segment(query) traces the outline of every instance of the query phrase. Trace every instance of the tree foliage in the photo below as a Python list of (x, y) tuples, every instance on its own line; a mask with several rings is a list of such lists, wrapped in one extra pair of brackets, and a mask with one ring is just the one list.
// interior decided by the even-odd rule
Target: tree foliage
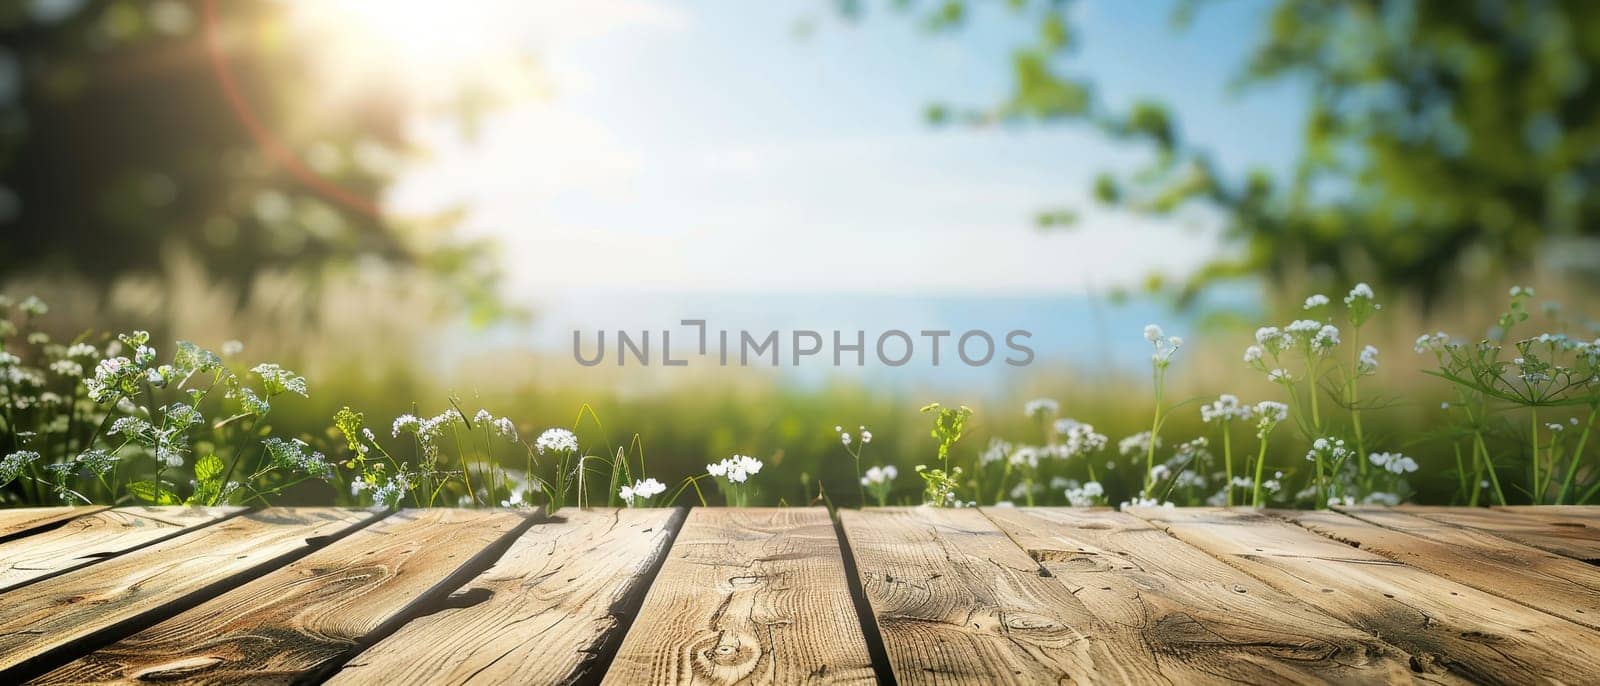
[[(1311, 98), (1302, 126), (1303, 148), (1290, 174), (1256, 171), (1236, 179), (1221, 172), (1211, 151), (1183, 137), (1178, 118), (1157, 100), (1142, 101), (1116, 112), (1095, 98), (1093, 77), (1071, 73), (1072, 54), (1081, 39), (1072, 23), (1068, 0), (1007, 0), (1010, 13), (1037, 26), (1034, 41), (1016, 48), (1011, 58), (1012, 94), (1001, 102), (973, 109), (934, 104), (927, 113), (934, 123), (1077, 122), (1155, 150), (1152, 164), (1131, 174), (1102, 174), (1093, 188), (1097, 200), (1143, 213), (1167, 214), (1197, 203), (1220, 209), (1231, 254), (1206, 266), (1185, 286), (1186, 296), (1216, 280), (1261, 273), (1276, 278), (1310, 272), (1341, 280), (1366, 277), (1434, 299), (1452, 280), (1494, 269), (1518, 272), (1546, 254), (1566, 255), (1567, 265), (1597, 276), (1600, 197), (1592, 193), (1600, 171), (1600, 6), (1580, 0), (1473, 0), (1469, 2), (1274, 0), (1255, 32), (1252, 54), (1236, 75), (1240, 89), (1293, 80)], [(906, 1), (889, 3), (937, 31), (958, 31), (973, 11), (968, 0), (945, 0), (931, 5)], [(1206, 3), (1190, 1), (1173, 5), (1173, 24), (1181, 30)], [(845, 0), (837, 6), (847, 18), (863, 14), (862, 3)], [(1040, 224), (1058, 224), (1063, 210), (1048, 210)]]
[(373, 80), (353, 92), (333, 93), (319, 76), (316, 52), (294, 39), (285, 3), (262, 0), (74, 0), (2, 0), (0, 4), (0, 224), (6, 235), (0, 274), (69, 272), (107, 284), (124, 275), (158, 272), (165, 252), (178, 249), (198, 256), (213, 277), (234, 283), (247, 299), (252, 276), (267, 270), (289, 270), (315, 281), (329, 269), (369, 261), (397, 266), (458, 286), (469, 298), (486, 298), (493, 275), (479, 249), (444, 237), (451, 220), (399, 221), (376, 208), (400, 161), (414, 152), (404, 131), (411, 106), (391, 81)]

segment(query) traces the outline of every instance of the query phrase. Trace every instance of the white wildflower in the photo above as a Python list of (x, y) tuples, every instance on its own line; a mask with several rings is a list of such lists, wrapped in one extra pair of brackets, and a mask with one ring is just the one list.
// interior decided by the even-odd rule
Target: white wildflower
[(1369, 460), (1373, 465), (1395, 474), (1401, 474), (1415, 472), (1418, 468), (1417, 463), (1411, 458), (1402, 454), (1384, 452), (1369, 454)]
[(1039, 398), (1027, 402), (1024, 408), (1025, 416), (1036, 419), (1057, 414), (1059, 410), (1059, 403), (1053, 399), (1043, 398)]
[(535, 441), (535, 449), (541, 456), (552, 452), (559, 453), (575, 453), (579, 448), (577, 436), (571, 431), (563, 428), (551, 428), (543, 432)]
[(1370, 374), (1375, 372), (1378, 366), (1378, 362), (1377, 357), (1379, 353), (1378, 349), (1374, 346), (1370, 345), (1366, 345), (1359, 355), (1357, 366), (1357, 374)]

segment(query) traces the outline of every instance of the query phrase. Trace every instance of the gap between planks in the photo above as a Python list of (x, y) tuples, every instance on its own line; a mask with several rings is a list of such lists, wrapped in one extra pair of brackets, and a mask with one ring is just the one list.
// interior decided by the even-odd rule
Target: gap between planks
[(68, 572), (0, 594), (0, 684), (23, 681), (163, 620), (251, 580), (364, 526), (381, 514), (328, 508), (271, 508), (231, 518)]
[(483, 570), (532, 520), (524, 515), (502, 511), (408, 510), (395, 513), (290, 563), (267, 571), (250, 581), (38, 677), (37, 683), (176, 680), (200, 683), (319, 681), (371, 640), (378, 640)]
[(611, 661), (684, 518), (684, 508), (588, 510), (566, 508), (528, 528), (494, 564), (450, 595), (440, 610), (410, 620), (397, 631), (354, 656), (328, 683), (335, 684), (583, 683), (597, 680)]

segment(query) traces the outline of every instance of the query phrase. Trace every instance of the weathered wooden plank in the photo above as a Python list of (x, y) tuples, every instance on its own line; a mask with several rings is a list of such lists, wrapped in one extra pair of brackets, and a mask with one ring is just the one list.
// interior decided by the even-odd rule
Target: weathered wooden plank
[(850, 594), (836, 534), (825, 508), (751, 509), (696, 509), (690, 512), (604, 680), (605, 684), (678, 683), (731, 684), (871, 683), (874, 679), (868, 650)]
[(1450, 525), (1475, 529), (1530, 546), (1576, 559), (1593, 562), (1600, 561), (1600, 520), (1586, 521), (1582, 518), (1534, 509), (1530, 510), (1495, 510), (1485, 508), (1405, 505), (1398, 508), (1408, 513)]
[(1127, 513), (1067, 508), (987, 508), (983, 512), (1067, 589), (1112, 632), (1105, 639), (1125, 643), (1128, 651), (1151, 651), (1166, 679), (1173, 683), (1338, 683), (1361, 681), (1398, 683), (1415, 680), (1407, 654), (1365, 632), (1310, 607)]
[(1475, 588), (1595, 628), (1600, 628), (1600, 568), (1575, 560), (1520, 544), (1481, 531), (1444, 524), (1386, 508), (1351, 508), (1351, 516), (1329, 511), (1294, 512), (1282, 511), (1281, 516), (1313, 531)]
[(1564, 518), (1579, 519), (1588, 522), (1592, 525), (1600, 524), (1600, 505), (1510, 505), (1506, 506), (1493, 506), (1492, 510), (1532, 514), (1555, 514)]
[(8, 538), (26, 533), (30, 530), (54, 524), (77, 517), (108, 509), (108, 506), (58, 506), (56, 507), (16, 508), (0, 509), (0, 539)]
[(895, 678), (902, 684), (944, 683), (1011, 684), (1084, 682), (1159, 683), (1163, 677), (1154, 655), (1111, 638), (1115, 630), (1090, 611), (1067, 587), (1045, 576), (1040, 566), (981, 513), (974, 509), (874, 508), (861, 511), (840, 511), (839, 515)]
[(1130, 510), (1179, 538), (1297, 598), (1411, 653), (1414, 668), (1430, 671), (1443, 669), (1468, 680), (1484, 683), (1587, 683), (1600, 673), (1600, 634), (1577, 624), (1320, 535), (1270, 515), (1246, 510), (1137, 508)]
[(125, 551), (181, 534), (188, 529), (212, 523), (246, 510), (241, 507), (132, 507), (101, 511), (71, 519), (58, 527), (22, 538), (0, 543), (0, 590), (12, 588), (31, 581), (102, 561)]
[(422, 608), (480, 571), (469, 565), (490, 563), (501, 551), (496, 544), (522, 529), (524, 515), (509, 512), (436, 509), (401, 511), (343, 539), (40, 677), (36, 683), (182, 681), (186, 683), (263, 684), (311, 680), (357, 647), (359, 642), (403, 619), (408, 609)]
[(0, 683), (12, 682), (6, 677), (33, 672), (140, 619), (145, 614), (166, 612), (210, 597), (248, 571), (314, 547), (316, 538), (335, 536), (371, 516), (368, 512), (330, 509), (274, 509), (242, 515), (94, 565), (30, 584), (0, 595)]
[(592, 662), (605, 641), (620, 639), (619, 615), (632, 597), (636, 604), (685, 511), (678, 509), (584, 510), (569, 508), (525, 531), (497, 563), (453, 595), (467, 605), (449, 608), (411, 621), (394, 634), (357, 655), (330, 679), (330, 684), (432, 684), (567, 683), (591, 675)]

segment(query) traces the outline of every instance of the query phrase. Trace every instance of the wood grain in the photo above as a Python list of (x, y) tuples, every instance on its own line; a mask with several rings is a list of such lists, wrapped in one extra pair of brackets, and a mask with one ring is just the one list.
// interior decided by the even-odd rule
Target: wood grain
[(1600, 673), (1600, 634), (1577, 624), (1320, 535), (1267, 514), (1247, 510), (1135, 508), (1130, 512), (1156, 524), (1180, 539), (1349, 624), (1375, 634), (1412, 654), (1414, 670), (1443, 670), (1478, 683), (1589, 683)]
[(38, 678), (37, 684), (121, 681), (176, 681), (219, 684), (279, 684), (315, 678), (317, 671), (346, 656), (363, 639), (403, 617), (408, 608), (419, 607), (461, 584), (452, 575), (502, 539), (517, 532), (525, 522), (523, 515), (509, 512), (436, 509), (401, 511), (320, 550)]
[(360, 653), (330, 680), (329, 684), (431, 684), (566, 683), (591, 675), (592, 660), (604, 641), (622, 629), (617, 615), (628, 596), (644, 593), (648, 579), (684, 513), (682, 509), (586, 510), (567, 508), (523, 533), (496, 564), (453, 595), (470, 605), (446, 609), (410, 622), (394, 634)]
[(1350, 508), (1350, 516), (1331, 511), (1285, 512), (1281, 516), (1313, 531), (1475, 588), (1595, 628), (1600, 628), (1600, 567), (1517, 543), (1475, 529), (1456, 527), (1387, 508)]
[(1064, 585), (1046, 576), (1044, 570), (979, 511), (971, 509), (874, 508), (839, 513), (862, 583), (897, 682), (904, 684), (961, 683), (1006, 684), (1061, 683), (1159, 683), (1164, 679), (1155, 655), (1114, 638), (1117, 630), (1098, 617)]
[(836, 532), (825, 508), (754, 509), (695, 509), (691, 510), (603, 682), (607, 684), (746, 684), (873, 683), (874, 677), (865, 640), (849, 592)]
[(34, 529), (54, 524), (77, 517), (107, 509), (107, 506), (59, 506), (55, 507), (21, 508), (0, 509), (0, 539), (14, 537)]
[(1174, 683), (1339, 683), (1355, 681), (1408, 682), (1417, 678), (1409, 669), (1410, 656), (1368, 634), (1292, 598), (1131, 515), (1114, 511), (1061, 508), (987, 508), (983, 512), (1113, 631), (1106, 639), (1124, 643), (1130, 651), (1147, 650), (1155, 656), (1164, 677)]
[(1563, 518), (1583, 520), (1593, 525), (1600, 525), (1600, 505), (1509, 505), (1490, 508), (1497, 511), (1511, 512), (1535, 515), (1557, 515)]
[(100, 511), (74, 518), (57, 527), (22, 538), (0, 543), (0, 591), (68, 570), (96, 563), (128, 550), (178, 535), (189, 529), (209, 524), (246, 510), (241, 507), (197, 507), (166, 506), (162, 507), (131, 507)]
[(1539, 510), (1515, 510), (1503, 511), (1484, 508), (1404, 505), (1397, 508), (1407, 513), (1443, 523), (1487, 532), (1506, 539), (1572, 558), (1592, 562), (1600, 562), (1600, 522)]
[(229, 581), (253, 568), (314, 546), (308, 539), (335, 535), (369, 517), (368, 513), (331, 509), (269, 510), (239, 516), (94, 565), (30, 584), (0, 595), (0, 676), (31, 671), (50, 655), (74, 649), (75, 645), (139, 619), (143, 615), (198, 601), (226, 587)]

